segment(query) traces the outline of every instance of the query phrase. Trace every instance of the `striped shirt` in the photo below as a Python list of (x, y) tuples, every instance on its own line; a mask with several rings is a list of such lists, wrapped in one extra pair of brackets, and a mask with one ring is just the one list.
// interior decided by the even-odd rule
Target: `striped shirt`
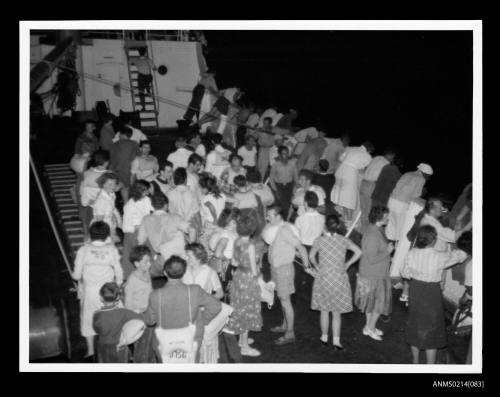
[(441, 282), (443, 270), (454, 265), (454, 264), (462, 262), (467, 258), (467, 254), (461, 250), (445, 251), (447, 252), (438, 251), (433, 247), (421, 249), (415, 248), (410, 251), (407, 257), (405, 265), (401, 272), (402, 276), (406, 278), (414, 279), (425, 282)]

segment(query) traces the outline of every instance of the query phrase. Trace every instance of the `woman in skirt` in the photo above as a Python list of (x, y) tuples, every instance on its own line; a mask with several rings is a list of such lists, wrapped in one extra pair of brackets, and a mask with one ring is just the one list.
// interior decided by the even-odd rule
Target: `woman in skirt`
[(390, 255), (394, 248), (393, 244), (388, 243), (383, 228), (388, 222), (388, 211), (387, 207), (375, 206), (372, 207), (368, 217), (369, 224), (364, 233), (362, 239), (362, 255), (360, 263), (355, 295), (355, 301), (356, 305), (366, 316), (366, 322), (362, 332), (366, 335), (377, 341), (381, 341), (383, 332), (375, 327), (380, 314), (389, 315), (391, 311), (392, 301), (391, 283), (389, 274), (390, 264)]
[(256, 228), (256, 222), (254, 218), (247, 216), (240, 219), (237, 226), (237, 231), (240, 237), (235, 243), (232, 265), (236, 267), (230, 287), (230, 304), (234, 309), (229, 321), (227, 328), (234, 332), (236, 335), (240, 335), (240, 340), (241, 354), (247, 356), (255, 357), (260, 356), (260, 351), (250, 347), (250, 342), (248, 336), (249, 331), (257, 332), (261, 331), (263, 322), (261, 312), (261, 294), (258, 279), (260, 272), (257, 263), (255, 244), (250, 239)]
[[(329, 315), (332, 311), (333, 346), (335, 350), (342, 350), (343, 348), (340, 342), (341, 320), (341, 314), (352, 312), (352, 293), (347, 273), (347, 269), (361, 257), (361, 250), (352, 241), (340, 234), (340, 231), (343, 227), (337, 215), (332, 213), (326, 218), (325, 227), (325, 233), (314, 241), (309, 256), (312, 265), (318, 269), (313, 286), (311, 309), (320, 311), (320, 324), (322, 334), (320, 340), (323, 346), (328, 346)], [(350, 260), (346, 262), (346, 254), (347, 250), (353, 251), (353, 255)], [(315, 257), (319, 252), (319, 263)]]
[(411, 347), (414, 364), (418, 364), (420, 350), (426, 350), (427, 364), (435, 364), (437, 350), (447, 345), (442, 293), (440, 283), (444, 269), (466, 260), (467, 254), (461, 250), (445, 251), (439, 251), (434, 248), (437, 238), (437, 230), (432, 226), (426, 225), (419, 228), (416, 236), (415, 245), (408, 254), (407, 261), (402, 270), (402, 276), (410, 280), (408, 319), (406, 329), (406, 339)]

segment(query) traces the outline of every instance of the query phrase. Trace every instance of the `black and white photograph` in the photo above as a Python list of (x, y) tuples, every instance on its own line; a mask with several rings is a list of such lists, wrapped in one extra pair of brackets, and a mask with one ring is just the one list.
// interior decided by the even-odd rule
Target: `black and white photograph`
[(354, 20), (176, 21), (172, 20), (54, 21), (20, 21), (20, 218), (20, 306), (20, 372), (233, 372), (430, 373), (481, 374), (483, 369), (482, 176), (482, 20)]

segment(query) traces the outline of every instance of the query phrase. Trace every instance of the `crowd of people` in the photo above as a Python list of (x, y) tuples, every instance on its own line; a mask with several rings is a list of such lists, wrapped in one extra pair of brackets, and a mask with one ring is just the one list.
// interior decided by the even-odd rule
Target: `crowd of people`
[[(269, 263), (271, 278), (283, 312), (283, 322), (270, 330), (280, 335), (274, 342), (279, 346), (295, 342), (295, 313), (291, 298), (293, 294), (311, 295), (311, 309), (320, 312), (318, 343), (338, 351), (344, 349), (341, 341), (342, 315), (356, 307), (367, 316), (362, 334), (380, 343), (385, 333), (377, 325), (380, 316), (389, 316), (392, 310), (392, 288), (402, 288), (401, 301), (408, 306), (407, 342), (411, 347), (414, 363), (418, 363), (420, 350), (425, 350), (428, 364), (436, 363), (436, 350), (447, 345), (442, 293), (445, 269), (459, 263), (465, 263), (467, 294), (471, 298), (471, 257), (472, 202), (471, 189), (451, 212), (440, 197), (424, 198), (426, 181), (434, 174), (430, 164), (420, 163), (415, 171), (401, 174), (398, 152), (387, 147), (376, 157), (373, 142), (350, 147), (350, 136), (330, 137), (323, 126), (317, 125), (296, 131), (293, 126), (298, 113), (295, 108), (282, 115), (273, 107), (263, 111), (250, 104), (230, 114), (242, 93), (237, 88), (218, 91), (213, 75), (208, 71), (194, 90), (191, 105), (184, 118), (188, 126), (196, 118), (199, 126), (210, 123), (201, 135), (197, 128), (188, 128), (176, 139), (175, 150), (162, 159), (151, 155), (152, 142), (126, 119), (115, 134), (110, 116), (105, 119), (97, 140), (95, 123), (89, 120), (76, 143), (72, 166), (78, 176), (73, 196), (79, 205), (86, 241), (77, 253), (73, 278), (80, 282), (81, 332), (87, 341), (87, 359), (102, 362), (182, 362), (218, 363), (220, 344), (231, 345), (232, 360), (237, 363), (244, 356), (257, 357), (262, 353), (253, 347), (251, 334), (263, 330), (262, 313), (263, 267)], [(122, 341), (126, 324), (139, 319), (144, 325), (137, 340), (128, 344)], [(207, 93), (220, 93), (212, 112), (200, 116), (196, 110)], [(359, 267), (354, 292), (346, 271), (359, 260)], [(180, 355), (168, 348), (177, 337), (186, 347)], [(165, 286), (153, 290), (152, 279), (167, 277)], [(348, 237), (355, 231), (362, 235), (360, 246)], [(209, 332), (211, 326), (219, 332)]]

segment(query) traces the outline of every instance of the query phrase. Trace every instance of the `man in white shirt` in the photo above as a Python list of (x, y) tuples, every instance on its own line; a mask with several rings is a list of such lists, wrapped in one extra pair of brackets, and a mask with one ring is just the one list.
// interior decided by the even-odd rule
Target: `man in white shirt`
[(292, 205), (288, 215), (288, 219), (290, 219), (293, 212), (293, 207), (297, 208), (298, 214), (300, 217), (305, 211), (305, 194), (309, 191), (313, 192), (317, 195), (318, 201), (318, 211), (324, 214), (325, 208), (325, 201), (326, 195), (324, 191), (320, 186), (312, 184), (312, 180), (314, 175), (311, 170), (303, 170), (299, 172), (298, 183), (298, 187), (295, 192), (292, 201)]
[[(139, 143), (140, 145), (141, 141), (147, 141), (148, 137), (140, 130), (132, 126), (130, 120), (126, 119), (123, 123), (124, 127), (129, 127), (132, 131), (132, 135), (129, 140), (135, 141), (138, 145)], [(120, 138), (120, 131), (118, 131), (115, 135), (113, 139), (113, 142), (117, 142)]]
[(176, 140), (175, 146), (178, 149), (174, 152), (170, 153), (168, 157), (167, 156), (167, 161), (169, 161), (173, 164), (174, 170), (180, 167), (187, 168), (188, 160), (192, 152), (186, 148), (186, 138), (180, 135)]
[(361, 147), (350, 147), (346, 149), (340, 158), (341, 164), (335, 173), (336, 181), (331, 193), (331, 201), (337, 206), (337, 211), (343, 215), (347, 228), (354, 219), (354, 214), (360, 210), (359, 190), (362, 177), (362, 172), (370, 163), (372, 159), (370, 154), (374, 149), (373, 143), (367, 141)]
[(212, 138), (212, 142), (215, 147), (207, 156), (206, 162), (205, 171), (212, 174), (218, 179), (219, 179), (224, 170), (230, 165), (228, 160), (231, 152), (227, 150), (221, 146), (222, 139), (222, 135), (216, 133)]
[(368, 224), (368, 216), (372, 205), (372, 201), (371, 197), (378, 179), (383, 167), (393, 162), (395, 157), (395, 151), (391, 148), (387, 148), (384, 152), (384, 156), (378, 156), (374, 157), (366, 169), (360, 187), (360, 199), (361, 223), (363, 230)]
[(245, 145), (240, 147), (237, 152), (239, 156), (243, 158), (242, 165), (246, 168), (254, 168), (256, 165), (257, 150), (256, 147), (256, 141), (255, 137), (248, 135), (245, 140)]
[(310, 248), (316, 238), (318, 238), (323, 232), (325, 221), (325, 217), (317, 211), (318, 205), (318, 197), (316, 193), (311, 191), (307, 191), (304, 196), (304, 213), (298, 216), (295, 222), (295, 225), (299, 231), (300, 235), (300, 240), (303, 245)]
[(191, 224), (198, 231), (200, 230), (201, 226), (200, 205), (195, 193), (186, 185), (187, 181), (187, 173), (185, 168), (180, 167), (175, 169), (173, 178), (176, 187), (167, 194), (167, 196), (169, 203), (169, 213), (180, 216), (180, 217)]

